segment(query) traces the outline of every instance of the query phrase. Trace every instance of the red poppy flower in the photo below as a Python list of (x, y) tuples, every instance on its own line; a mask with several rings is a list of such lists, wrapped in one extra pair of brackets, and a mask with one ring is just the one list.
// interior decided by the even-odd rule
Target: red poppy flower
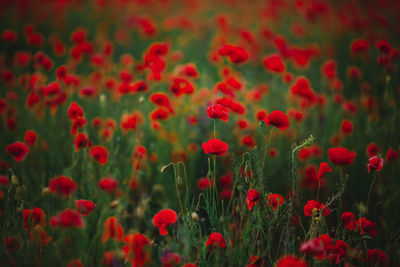
[(376, 144), (372, 142), (372, 143), (369, 144), (367, 148), (367, 153), (368, 157), (371, 157), (377, 155), (380, 151), (380, 147), (376, 145)]
[(391, 148), (390, 147), (387, 151), (386, 157), (386, 161), (393, 162), (397, 160), (399, 156), (399, 152), (398, 152), (395, 150)]
[(274, 126), (279, 129), (282, 130), (284, 130), (288, 128), (290, 123), (289, 122), (287, 115), (281, 111), (277, 110), (274, 110), (274, 111), (267, 115), (264, 119), (265, 124)]
[(366, 261), (368, 266), (371, 267), (375, 266), (384, 267), (388, 267), (390, 266), (390, 262), (388, 256), (382, 251), (378, 249), (369, 249), (367, 252), (367, 256)]
[(159, 229), (160, 236), (161, 235), (166, 235), (169, 233), (168, 232), (165, 228), (173, 224), (177, 221), (177, 213), (174, 211), (170, 209), (164, 209), (155, 214), (152, 219), (153, 225)]
[(208, 188), (213, 186), (213, 180), (210, 181), (207, 177), (202, 177), (204, 178), (200, 178), (197, 182), (197, 185), (198, 189), (203, 190), (209, 189)]
[(383, 167), (384, 160), (383, 158), (379, 158), (375, 155), (376, 156), (372, 156), (369, 160), (369, 164), (368, 162), (367, 167), (368, 173), (370, 173), (370, 170), (371, 168), (375, 170), (376, 171), (380, 171)]
[(307, 267), (307, 263), (298, 258), (294, 255), (286, 255), (282, 257), (276, 262), (275, 267)]
[(98, 185), (100, 189), (110, 194), (114, 192), (116, 189), (118, 185), (118, 182), (113, 178), (102, 178), (99, 183), (99, 185)]
[(209, 118), (218, 119), (223, 120), (221, 121), (225, 122), (228, 120), (229, 116), (229, 110), (225, 107), (219, 104), (213, 104), (215, 105), (210, 105), (207, 109), (207, 114)]
[(30, 146), (32, 146), (36, 143), (38, 136), (35, 131), (31, 130), (27, 130), (29, 131), (26, 131), (24, 138), (26, 143)]
[(351, 212), (343, 212), (341, 218), (341, 219), (343, 223), (345, 228), (349, 230), (354, 231), (356, 228), (356, 222), (354, 214)]
[(137, 233), (135, 234), (129, 234), (125, 236), (124, 241), (128, 244), (122, 247), (122, 249), (124, 253), (127, 260), (131, 263), (132, 263), (132, 266), (145, 266), (150, 263), (151, 263), (151, 260), (150, 251), (146, 250), (146, 247), (150, 246), (151, 244), (150, 240), (145, 236), (141, 234)]
[(87, 134), (81, 133), (79, 133), (76, 137), (74, 141), (75, 146), (75, 150), (76, 152), (80, 150), (82, 148), (89, 147), (93, 144), (92, 143)]
[(6, 187), (8, 187), (9, 183), (9, 179), (8, 177), (4, 175), (0, 175), (0, 188), (1, 186)]
[(267, 56), (266, 56), (263, 61), (265, 68), (270, 71), (280, 73), (284, 72), (285, 68), (285, 66), (280, 55), (278, 54), (272, 54)]
[(222, 234), (218, 233), (219, 232), (214, 232), (210, 234), (208, 240), (207, 240), (205, 245), (206, 247), (211, 246), (213, 247), (224, 248), (226, 247), (226, 243), (225, 239)]
[(174, 114), (174, 111), (172, 107), (171, 106), (169, 98), (167, 94), (158, 92), (159, 93), (153, 93), (150, 97), (151, 102), (159, 106), (163, 106), (167, 108), (171, 114)]
[(69, 107), (68, 110), (68, 115), (71, 121), (76, 119), (84, 116), (84, 112), (81, 106), (79, 106), (76, 102), (72, 102)]
[(284, 203), (284, 201), (285, 201), (283, 196), (279, 194), (273, 193), (272, 193), (268, 195), (267, 206), (270, 207), (272, 206), (272, 211), (275, 211), (278, 207)]
[(324, 243), (321, 238), (313, 238), (315, 239), (310, 239), (305, 242), (300, 246), (299, 251), (308, 255), (319, 256), (323, 255), (326, 250)]
[(333, 246), (330, 250), (327, 256), (328, 260), (333, 263), (338, 264), (342, 260), (340, 259), (346, 258), (347, 252), (347, 251), (349, 248), (349, 244), (341, 240), (336, 240), (334, 245)]
[(82, 215), (87, 216), (91, 213), (94, 208), (95, 208), (96, 204), (95, 204), (90, 200), (76, 200), (74, 201), (77, 209)]
[(29, 229), (34, 226), (39, 225), (46, 227), (46, 219), (44, 211), (42, 209), (35, 207), (35, 208), (31, 210), (29, 209), (24, 209), (23, 211), (24, 227), (27, 229)]
[(368, 220), (364, 217), (363, 217), (356, 221), (356, 230), (360, 232), (361, 235), (364, 235), (365, 233), (371, 236), (376, 237), (378, 233), (378, 232), (376, 228), (376, 223), (374, 223)]
[(224, 142), (223, 142), (219, 139), (211, 139), (206, 142), (205, 144), (203, 141), (202, 147), (206, 155), (207, 154), (213, 154), (218, 156), (223, 155), (225, 154), (228, 149), (228, 144)]
[(321, 179), (327, 171), (328, 172), (332, 172), (332, 170), (329, 166), (328, 163), (324, 162), (321, 162), (319, 168), (317, 176), (318, 179)]
[(312, 217), (314, 209), (317, 212), (322, 211), (322, 215), (325, 217), (329, 215), (330, 211), (329, 207), (325, 207), (323, 204), (318, 202), (314, 200), (309, 200), (304, 207), (304, 212), (305, 216), (310, 217)]
[(61, 227), (65, 228), (74, 227), (82, 228), (84, 226), (84, 222), (81, 214), (77, 211), (70, 209), (66, 209), (58, 214), (58, 215), (51, 217), (50, 221), (50, 225), (53, 227)]
[(347, 165), (352, 164), (356, 155), (356, 152), (352, 152), (347, 149), (348, 148), (340, 147), (334, 147), (336, 148), (332, 148), (328, 149), (328, 155), (332, 163), (336, 165)]
[(76, 190), (77, 184), (69, 177), (62, 175), (55, 177), (50, 180), (49, 185), (50, 192), (51, 192), (56, 195), (60, 195), (63, 197), (69, 197), (74, 190)]
[(123, 239), (124, 232), (123, 228), (119, 222), (117, 218), (112, 216), (107, 219), (104, 224), (103, 239), (103, 243), (107, 242), (108, 239), (111, 239), (117, 241), (122, 241)]
[(260, 196), (259, 192), (255, 189), (249, 189), (247, 193), (247, 205), (249, 210), (251, 210), (254, 205), (259, 201)]
[(108, 153), (107, 149), (102, 146), (97, 145), (97, 146), (92, 147), (90, 151), (90, 156), (92, 156), (98, 163), (103, 165), (108, 163)]
[(349, 120), (343, 120), (341, 124), (341, 132), (346, 135), (351, 135), (353, 131), (353, 123)]
[(19, 162), (25, 159), (29, 152), (29, 148), (22, 142), (18, 141), (14, 143), (6, 146), (6, 152), (13, 156), (16, 161)]

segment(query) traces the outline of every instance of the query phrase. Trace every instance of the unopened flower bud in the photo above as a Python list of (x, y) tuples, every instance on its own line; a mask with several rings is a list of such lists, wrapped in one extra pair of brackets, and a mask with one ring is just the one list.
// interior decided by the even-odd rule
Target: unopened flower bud
[(191, 216), (193, 221), (198, 222), (199, 221), (199, 217), (197, 213), (196, 212), (192, 212)]

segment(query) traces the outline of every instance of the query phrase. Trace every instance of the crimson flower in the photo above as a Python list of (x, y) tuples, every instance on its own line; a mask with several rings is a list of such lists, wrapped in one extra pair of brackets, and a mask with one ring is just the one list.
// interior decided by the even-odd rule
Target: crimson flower
[(205, 245), (206, 247), (210, 246), (215, 247), (224, 248), (226, 247), (226, 243), (225, 239), (222, 234), (217, 232), (214, 232), (210, 234), (208, 240), (207, 240)]
[(367, 167), (368, 173), (370, 173), (370, 170), (371, 168), (375, 170), (375, 171), (379, 171), (381, 170), (383, 166), (384, 160), (383, 158), (379, 158), (375, 155), (376, 156), (372, 156), (369, 160), (369, 164), (368, 162)]
[(108, 161), (108, 153), (107, 149), (101, 146), (97, 145), (97, 146), (92, 147), (90, 151), (90, 156), (92, 156), (98, 163), (103, 165), (107, 163)]
[(260, 196), (259, 192), (255, 189), (249, 189), (247, 193), (247, 205), (249, 210), (251, 210), (254, 205), (259, 201)]
[(206, 155), (207, 154), (213, 154), (218, 156), (223, 155), (225, 154), (228, 148), (228, 144), (224, 142), (223, 142), (219, 139), (211, 139), (206, 142), (205, 144), (203, 141), (202, 147)]
[(28, 130), (28, 132), (27, 130), (24, 136), (25, 141), (29, 146), (33, 146), (36, 143), (38, 136), (36, 132), (32, 130)]
[(16, 161), (19, 162), (25, 159), (29, 152), (29, 148), (26, 145), (26, 144), (20, 141), (18, 141), (14, 143), (6, 146), (6, 152), (13, 156)]
[(328, 163), (325, 162), (321, 162), (320, 165), (317, 176), (318, 179), (322, 178), (326, 172), (332, 172), (332, 169), (329, 167)]
[(292, 255), (285, 255), (279, 259), (275, 265), (275, 267), (307, 267), (307, 263), (297, 257), (298, 256)]
[(152, 219), (153, 225), (158, 228), (161, 235), (166, 235), (169, 233), (168, 232), (165, 228), (173, 224), (177, 221), (177, 213), (174, 211), (170, 209), (164, 209), (155, 214)]
[(118, 182), (113, 178), (106, 177), (101, 179), (98, 185), (100, 189), (110, 194), (114, 192), (116, 189), (118, 185)]
[(304, 212), (305, 216), (310, 217), (312, 217), (313, 212), (314, 208), (316, 211), (322, 211), (322, 215), (325, 217), (329, 215), (330, 211), (329, 207), (325, 207), (324, 204), (318, 202), (314, 200), (309, 200), (304, 207)]
[(76, 200), (74, 201), (77, 209), (82, 215), (87, 216), (91, 213), (94, 208), (95, 208), (96, 204), (95, 204), (90, 200)]
[(135, 233), (137, 234), (127, 234), (124, 239), (124, 241), (128, 244), (122, 247), (122, 249), (128, 261), (134, 266), (146, 266), (146, 264), (151, 262), (151, 259), (150, 254), (148, 250), (146, 250), (146, 247), (151, 245), (151, 243), (149, 239), (145, 236), (139, 233)]
[(343, 223), (345, 228), (349, 230), (354, 231), (356, 228), (356, 222), (354, 214), (351, 212), (343, 212), (341, 218), (341, 219)]
[(49, 185), (50, 192), (57, 195), (59, 194), (63, 197), (69, 197), (74, 190), (76, 190), (77, 184), (69, 177), (62, 175), (55, 177), (50, 180)]
[(368, 266), (372, 267), (373, 266), (387, 267), (390, 266), (390, 262), (388, 256), (382, 251), (378, 249), (369, 249), (367, 252), (367, 257), (366, 259)]
[(285, 201), (283, 196), (279, 194), (273, 193), (272, 193), (268, 195), (267, 206), (270, 207), (272, 206), (272, 211), (275, 211), (278, 207), (284, 203), (284, 201)]
[(225, 122), (228, 120), (229, 116), (229, 110), (225, 107), (219, 104), (213, 104), (215, 105), (210, 105), (207, 109), (207, 116), (210, 118), (215, 119), (219, 119)]
[(273, 54), (266, 56), (263, 61), (265, 68), (273, 72), (281, 73), (285, 70), (285, 66), (280, 55), (278, 54)]
[(265, 124), (267, 125), (271, 125), (281, 130), (284, 130), (288, 128), (290, 124), (288, 118), (286, 114), (281, 111), (277, 110), (274, 110), (274, 111), (267, 115), (264, 119)]
[(340, 147), (334, 147), (336, 148), (332, 148), (328, 149), (328, 155), (330, 159), (331, 162), (336, 165), (347, 165), (352, 164), (356, 155), (356, 152), (352, 152), (347, 149), (348, 148)]
[(122, 227), (117, 218), (112, 216), (107, 219), (104, 224), (103, 239), (103, 243), (107, 242), (108, 239), (112, 239), (116, 241), (123, 241), (124, 231)]
[(378, 233), (377, 229), (376, 228), (376, 223), (370, 221), (364, 217), (363, 217), (358, 220), (357, 219), (356, 225), (357, 229), (360, 233), (362, 235), (367, 234), (371, 236), (376, 237)]
[(82, 228), (84, 226), (84, 222), (81, 214), (77, 211), (70, 209), (66, 209), (58, 214), (58, 215), (51, 217), (50, 222), (51, 226), (54, 227), (61, 227), (65, 228), (74, 227)]

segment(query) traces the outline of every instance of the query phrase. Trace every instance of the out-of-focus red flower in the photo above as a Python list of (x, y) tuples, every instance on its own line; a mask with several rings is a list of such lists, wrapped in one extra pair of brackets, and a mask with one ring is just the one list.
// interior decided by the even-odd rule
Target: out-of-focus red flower
[(225, 107), (219, 104), (212, 104), (214, 105), (210, 105), (207, 109), (207, 114), (209, 118), (218, 119), (223, 120), (221, 121), (225, 122), (228, 120), (229, 116), (229, 110)]
[(101, 179), (98, 185), (100, 189), (108, 193), (109, 194), (114, 193), (118, 185), (118, 183), (115, 179), (110, 177), (106, 177)]
[(249, 135), (245, 135), (242, 139), (242, 144), (250, 148), (253, 148), (256, 144), (254, 139), (253, 136)]
[(343, 223), (345, 228), (349, 230), (354, 231), (356, 228), (356, 222), (354, 214), (351, 212), (343, 212), (341, 216), (341, 219)]
[(116, 217), (112, 216), (107, 219), (104, 224), (103, 237), (103, 243), (107, 242), (108, 239), (111, 239), (117, 241), (121, 241), (123, 240), (124, 232), (123, 228)]
[(145, 236), (141, 234), (137, 233), (135, 234), (127, 234), (124, 239), (124, 242), (128, 244), (122, 247), (123, 251), (127, 260), (134, 266), (145, 266), (150, 263), (151, 263), (151, 259), (150, 252), (148, 248), (151, 244), (150, 240)]
[(225, 239), (221, 233), (217, 232), (214, 232), (210, 234), (209, 237), (206, 242), (205, 246), (207, 247), (211, 246), (212, 247), (224, 248), (226, 247), (226, 243)]
[(75, 146), (75, 150), (76, 152), (80, 150), (81, 148), (90, 147), (91, 147), (92, 143), (92, 142), (89, 138), (87, 134), (83, 133), (79, 133), (76, 137), (74, 141)]
[(299, 251), (308, 255), (317, 256), (318, 256), (324, 253), (326, 250), (324, 243), (320, 238), (313, 238), (315, 239), (310, 239), (305, 242), (300, 246)]
[(33, 208), (35, 209), (24, 209), (23, 211), (24, 227), (29, 230), (32, 227), (37, 225), (41, 225), (42, 227), (46, 227), (46, 219), (45, 214), (43, 210), (37, 207)]
[(76, 190), (77, 185), (70, 177), (62, 175), (55, 177), (50, 180), (49, 185), (50, 192), (51, 192), (56, 195), (60, 195), (63, 197), (68, 197), (70, 196), (72, 192)]
[(357, 39), (353, 41), (351, 45), (351, 52), (355, 55), (357, 54), (366, 52), (369, 48), (369, 42), (367, 40), (361, 39)]
[(58, 214), (58, 215), (51, 217), (50, 221), (50, 225), (53, 227), (61, 227), (65, 228), (74, 227), (82, 228), (84, 225), (84, 221), (81, 214), (77, 211), (70, 209), (66, 209)]
[(165, 228), (175, 223), (178, 219), (177, 214), (174, 210), (168, 209), (164, 209), (156, 213), (152, 219), (152, 221), (153, 225), (159, 229), (160, 236), (161, 235), (166, 235), (169, 233), (168, 232)]
[(377, 41), (375, 45), (376, 45), (377, 49), (382, 53), (388, 55), (391, 53), (392, 49), (392, 48), (388, 41), (384, 40), (379, 40), (381, 41)]
[(328, 155), (330, 159), (331, 162), (336, 165), (347, 165), (352, 164), (356, 155), (356, 152), (352, 152), (347, 149), (348, 148), (340, 147), (334, 147), (336, 148), (332, 148), (328, 149)]
[(329, 166), (328, 163), (325, 162), (321, 162), (319, 168), (317, 176), (317, 179), (321, 179), (327, 171), (328, 172), (332, 172), (332, 170)]
[(391, 148), (389, 148), (386, 155), (386, 161), (391, 162), (393, 162), (397, 160), (399, 156), (399, 152), (398, 152), (395, 150)]
[(285, 201), (283, 196), (279, 194), (275, 193), (270, 193), (268, 196), (267, 202), (267, 206), (273, 210), (271, 211), (275, 211), (278, 207), (284, 203), (284, 201)]
[(322, 215), (325, 217), (329, 215), (330, 211), (329, 207), (325, 207), (323, 204), (318, 202), (314, 200), (309, 200), (304, 207), (304, 212), (305, 216), (309, 217), (313, 217), (312, 216), (315, 209), (315, 213), (318, 212), (322, 211)]
[(275, 267), (307, 267), (307, 263), (296, 256), (294, 255), (286, 255), (282, 257), (276, 262)]
[(6, 152), (12, 156), (13, 156), (16, 161), (19, 162), (25, 159), (29, 152), (29, 148), (23, 142), (19, 141), (18, 141), (14, 143), (6, 146)]
[(331, 79), (335, 78), (336, 76), (336, 66), (337, 64), (335, 60), (329, 60), (325, 62), (322, 67), (322, 72), (326, 78)]
[(174, 114), (174, 111), (170, 103), (170, 101), (168, 95), (164, 93), (158, 92), (154, 93), (150, 96), (150, 101), (159, 106), (162, 106), (167, 108), (171, 114)]
[(223, 155), (225, 154), (228, 149), (228, 144), (224, 142), (219, 139), (211, 139), (206, 142), (208, 143), (203, 142), (202, 147), (206, 155), (207, 154), (213, 154), (218, 156)]
[(340, 260), (344, 258), (346, 258), (347, 252), (347, 251), (349, 248), (349, 244), (341, 240), (336, 240), (335, 243), (332, 248), (329, 252), (327, 256), (328, 260), (333, 263), (338, 264), (339, 264)]
[(96, 206), (91, 200), (84, 200), (80, 199), (82, 200), (75, 200), (74, 202), (77, 209), (82, 215), (87, 216), (89, 215)]
[(277, 110), (274, 110), (274, 111), (267, 115), (264, 119), (265, 124), (267, 125), (271, 125), (281, 130), (284, 130), (288, 128), (290, 123), (289, 122), (287, 115), (281, 111)]
[(249, 210), (251, 210), (254, 205), (259, 201), (260, 196), (259, 192), (255, 189), (249, 189), (247, 193), (247, 205)]
[(24, 137), (25, 141), (29, 146), (33, 146), (36, 143), (38, 136), (36, 132), (32, 130), (28, 130), (27, 132), (26, 130)]
[(94, 158), (98, 163), (102, 165), (107, 164), (108, 160), (108, 153), (107, 149), (102, 146), (97, 145), (97, 146), (92, 147), (90, 151), (90, 156)]
[(371, 168), (375, 170), (376, 171), (380, 171), (383, 167), (384, 159), (382, 158), (377, 158), (379, 157), (375, 155), (370, 158), (368, 163), (367, 166), (368, 173), (370, 173), (370, 170)]
[(372, 142), (372, 143), (369, 144), (367, 148), (367, 153), (368, 157), (371, 157), (377, 155), (380, 151), (380, 147), (376, 145), (376, 144)]
[(367, 252), (366, 262), (367, 262), (368, 267), (373, 267), (377, 266), (382, 267), (386, 267), (390, 266), (390, 262), (388, 257), (384, 252), (379, 249), (369, 249)]
[(376, 228), (376, 223), (374, 223), (370, 221), (364, 217), (362, 217), (356, 221), (356, 230), (360, 232), (361, 235), (367, 234), (371, 236), (376, 237), (378, 233), (377, 229)]
[(266, 56), (263, 61), (265, 68), (270, 71), (274, 72), (281, 73), (285, 71), (285, 66), (281, 57), (279, 54), (272, 54), (267, 56)]
[(210, 181), (207, 177), (202, 177), (204, 178), (200, 178), (197, 182), (197, 185), (198, 189), (203, 190), (209, 189), (208, 188), (213, 186), (213, 180)]
[(341, 126), (341, 132), (346, 135), (351, 135), (353, 131), (353, 124), (350, 120), (346, 120), (346, 119), (342, 121)]
[(67, 267), (84, 267), (84, 266), (81, 261), (80, 259), (74, 259), (76, 260), (72, 260), (68, 262)]
[(84, 112), (81, 106), (79, 106), (76, 102), (72, 102), (69, 107), (68, 110), (68, 115), (70, 119), (70, 120), (74, 120), (84, 116)]

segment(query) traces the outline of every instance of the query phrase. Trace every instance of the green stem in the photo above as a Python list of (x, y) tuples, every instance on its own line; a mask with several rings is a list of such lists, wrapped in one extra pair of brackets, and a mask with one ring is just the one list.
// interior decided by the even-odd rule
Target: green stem
[(367, 216), (369, 213), (369, 206), (371, 194), (373, 186), (376, 180), (376, 173), (374, 170), (374, 176), (369, 188), (368, 196), (367, 201)]

